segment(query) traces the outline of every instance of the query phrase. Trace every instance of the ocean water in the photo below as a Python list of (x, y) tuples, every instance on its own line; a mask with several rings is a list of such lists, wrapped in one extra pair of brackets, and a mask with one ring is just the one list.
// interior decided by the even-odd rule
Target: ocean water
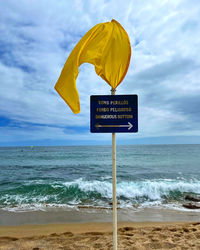
[[(64, 147), (0, 147), (0, 209), (11, 211), (21, 211), (55, 209), (60, 208), (65, 209), (76, 209), (81, 206), (109, 207), (112, 200), (112, 167), (111, 146), (68, 146)], [(120, 203), (119, 207), (125, 208), (164, 207), (168, 207), (176, 209), (181, 209), (185, 194), (200, 195), (200, 145), (130, 145), (128, 146), (117, 146), (117, 198)]]

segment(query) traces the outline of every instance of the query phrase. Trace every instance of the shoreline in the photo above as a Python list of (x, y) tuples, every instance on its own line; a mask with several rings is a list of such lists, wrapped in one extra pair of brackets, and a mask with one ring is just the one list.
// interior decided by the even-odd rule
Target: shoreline
[[(72, 223), (83, 223), (106, 222), (112, 222), (112, 209), (107, 209), (81, 208), (75, 210), (53, 209), (45, 211), (35, 211), (13, 212), (7, 211), (0, 209), (0, 226), (14, 226), (30, 224), (49, 224)], [(118, 209), (118, 222), (124, 222), (122, 221), (131, 222), (170, 222), (187, 222), (198, 221), (200, 217), (200, 211), (189, 211), (179, 210), (164, 208), (142, 208), (138, 209)]]
[[(113, 237), (112, 210), (104, 210), (83, 208), (78, 210), (63, 211), (62, 209), (57, 211), (11, 212), (0, 210), (0, 250), (7, 250), (11, 249), (22, 250), (34, 250), (65, 249), (74, 250), (78, 249), (89, 250), (102, 249), (109, 250), (113, 249)], [(168, 249), (200, 249), (200, 217), (198, 212), (190, 212), (173, 210), (167, 209), (145, 208), (140, 210), (132, 209), (118, 209), (118, 249), (123, 250)]]

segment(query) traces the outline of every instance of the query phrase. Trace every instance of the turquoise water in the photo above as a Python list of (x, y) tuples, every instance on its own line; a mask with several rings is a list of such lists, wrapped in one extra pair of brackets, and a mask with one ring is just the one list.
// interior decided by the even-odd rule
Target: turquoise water
[[(87, 205), (108, 207), (112, 199), (112, 175), (111, 146), (74, 146), (72, 147), (14, 147), (0, 148), (0, 208), (7, 210), (35, 210), (44, 209), (48, 207), (65, 207), (76, 208), (81, 205)], [(164, 206), (180, 208), (186, 194), (196, 194), (200, 195), (200, 145), (139, 145), (135, 146), (117, 146), (117, 195), (121, 207), (137, 207)]]

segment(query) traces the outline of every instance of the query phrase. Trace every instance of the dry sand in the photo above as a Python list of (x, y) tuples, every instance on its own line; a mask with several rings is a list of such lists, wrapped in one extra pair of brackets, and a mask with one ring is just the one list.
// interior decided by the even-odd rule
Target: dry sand
[[(61, 249), (65, 250), (76, 249), (100, 249), (104, 250), (108, 249), (112, 249), (112, 223), (74, 223), (70, 224), (57, 224), (35, 225), (9, 226), (0, 226), (0, 249), (4, 250), (8, 249), (17, 250), (39, 250), (46, 249), (50, 250)], [(128, 250), (129, 249), (136, 249), (140, 250), (147, 249), (200, 249), (200, 222), (182, 223), (184, 222), (163, 222), (159, 223), (147, 222), (138, 223), (130, 222), (120, 222), (118, 225), (118, 249)]]

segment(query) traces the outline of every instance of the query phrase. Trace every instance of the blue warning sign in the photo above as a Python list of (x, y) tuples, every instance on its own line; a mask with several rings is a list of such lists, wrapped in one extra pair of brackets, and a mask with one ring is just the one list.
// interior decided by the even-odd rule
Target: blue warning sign
[(93, 133), (134, 133), (138, 132), (138, 99), (137, 95), (94, 95), (90, 97), (90, 131)]

